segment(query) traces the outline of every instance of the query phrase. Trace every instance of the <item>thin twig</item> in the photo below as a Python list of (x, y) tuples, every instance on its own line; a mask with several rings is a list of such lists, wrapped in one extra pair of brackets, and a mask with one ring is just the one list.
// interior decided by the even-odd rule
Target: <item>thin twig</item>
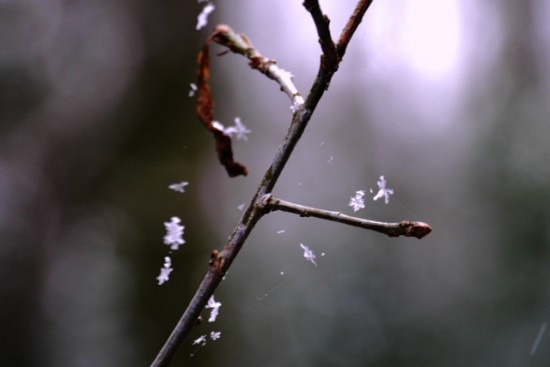
[(310, 12), (315, 24), (319, 38), (319, 42), (322, 50), (321, 63), (321, 67), (334, 72), (337, 70), (339, 61), (336, 50), (336, 47), (332, 38), (329, 25), (331, 20), (325, 15), (323, 13), (320, 7), (318, 0), (305, 0), (303, 4), (307, 11)]
[(292, 80), (293, 77), (291, 73), (277, 66), (275, 60), (262, 56), (258, 50), (253, 45), (249, 39), (243, 34), (239, 34), (235, 32), (227, 25), (218, 25), (209, 39), (210, 40), (226, 47), (233, 52), (244, 56), (249, 59), (249, 65), (267, 76), (271, 79), (276, 81), (280, 86), (282, 91), (291, 99), (293, 108), (296, 109), (304, 103), (304, 99), (299, 92)]
[(360, 0), (357, 4), (354, 10), (347, 23), (344, 27), (338, 41), (336, 47), (339, 58), (342, 59), (345, 53), (347, 47), (352, 37), (360, 23), (365, 13), (370, 6), (373, 0)]
[[(328, 86), (349, 41), (353, 32), (352, 30), (348, 37), (342, 38), (338, 46), (343, 47), (338, 62), (331, 64), (325, 64), (321, 62), (317, 76), (303, 105), (296, 109), (293, 115), (291, 124), (284, 139), (276, 153), (270, 166), (267, 170), (253, 198), (249, 204), (239, 223), (229, 238), (222, 251), (212, 251), (212, 256), (207, 273), (178, 323), (153, 362), (151, 367), (167, 366), (186, 337), (193, 328), (197, 319), (239, 252), (248, 236), (256, 224), (267, 211), (262, 203), (266, 194), (271, 193), (294, 148), (301, 137), (318, 103)], [(346, 27), (355, 30), (359, 24), (371, 1), (359, 1), (358, 5)], [(239, 41), (246, 56), (250, 59), (251, 45), (250, 41), (245, 37)], [(254, 63), (250, 60), (253, 67)]]
[(332, 211), (315, 208), (301, 205), (282, 200), (274, 197), (270, 194), (267, 194), (262, 202), (269, 211), (274, 211), (278, 210), (297, 214), (303, 217), (314, 217), (336, 222), (347, 224), (353, 226), (375, 231), (393, 237), (403, 236), (410, 237), (422, 238), (431, 232), (431, 227), (426, 223), (415, 221), (403, 221), (396, 223), (381, 222), (350, 216), (337, 211)]

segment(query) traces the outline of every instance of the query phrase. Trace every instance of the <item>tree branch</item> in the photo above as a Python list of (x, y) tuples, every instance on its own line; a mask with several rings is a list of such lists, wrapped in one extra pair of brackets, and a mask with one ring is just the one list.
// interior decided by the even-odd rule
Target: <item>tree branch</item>
[(396, 223), (381, 222), (350, 216), (337, 211), (332, 211), (309, 207), (285, 201), (274, 197), (270, 194), (266, 194), (262, 202), (268, 211), (274, 211), (278, 210), (297, 214), (302, 217), (313, 217), (341, 223), (374, 231), (388, 235), (390, 237), (396, 237), (400, 236), (422, 238), (431, 232), (431, 228), (428, 224), (421, 222), (403, 221)]
[[(348, 43), (366, 11), (372, 1), (359, 1), (343, 32), (338, 44), (338, 58), (329, 43), (330, 33), (328, 26), (328, 19), (323, 14), (316, 0), (306, 0), (304, 4), (311, 13), (319, 33), (323, 52), (317, 76), (305, 101), (300, 101), (299, 93), (289, 85), (290, 77), (278, 77), (274, 62), (261, 56), (244, 35), (237, 35), (228, 28), (218, 27), (211, 40), (227, 46), (231, 51), (245, 55), (250, 61), (250, 66), (260, 71), (279, 83), (284, 91), (291, 99), (295, 108), (291, 123), (284, 139), (276, 153), (255, 194), (236, 227), (221, 251), (213, 250), (207, 273), (184, 313), (152, 364), (155, 367), (168, 365), (185, 338), (193, 328), (200, 314), (244, 244), (248, 236), (261, 217), (269, 211), (264, 202), (267, 194), (271, 193), (294, 148), (301, 137), (320, 99), (329, 86), (331, 79), (343, 56)], [(404, 227), (411, 227), (407, 223)]]
[(271, 79), (276, 81), (280, 85), (281, 89), (291, 100), (293, 104), (293, 108), (296, 109), (304, 103), (304, 99), (298, 91), (292, 80), (292, 74), (277, 66), (275, 60), (264, 57), (260, 53), (252, 44), (250, 40), (243, 34), (237, 34), (228, 25), (218, 25), (209, 40), (224, 46), (236, 54), (240, 54), (248, 58), (250, 67), (259, 71)]
[(367, 10), (370, 6), (374, 0), (360, 0), (357, 4), (352, 14), (344, 28), (339, 38), (338, 42), (336, 46), (337, 53), (341, 61), (345, 53), (347, 47), (353, 35), (361, 22), (363, 17)]
[(336, 50), (336, 47), (332, 39), (331, 33), (329, 28), (330, 20), (326, 15), (324, 15), (320, 7), (318, 0), (305, 0), (303, 4), (306, 9), (311, 15), (314, 21), (319, 37), (319, 41), (322, 50), (321, 61), (321, 67), (336, 72), (339, 61)]

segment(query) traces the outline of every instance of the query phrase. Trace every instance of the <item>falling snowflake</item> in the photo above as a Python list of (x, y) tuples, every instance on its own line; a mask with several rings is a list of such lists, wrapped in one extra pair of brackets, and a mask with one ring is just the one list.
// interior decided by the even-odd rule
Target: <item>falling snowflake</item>
[(172, 250), (178, 250), (179, 246), (184, 244), (185, 242), (182, 236), (183, 236), (184, 226), (180, 225), (181, 220), (177, 217), (172, 217), (170, 222), (165, 222), (164, 224), (167, 232), (164, 238), (164, 244), (169, 245)]
[(165, 260), (163, 268), (161, 268), (159, 276), (156, 279), (158, 280), (158, 284), (161, 285), (169, 280), (169, 276), (173, 269), (171, 266), (171, 261), (170, 257), (165, 257)]
[(197, 23), (196, 30), (199, 30), (208, 24), (208, 16), (213, 12), (215, 8), (213, 4), (211, 3), (207, 3), (204, 7), (201, 12), (198, 16), (197, 19)]
[(196, 84), (192, 83), (190, 83), (189, 97), (193, 97), (195, 94), (197, 90), (198, 89)]
[(357, 190), (355, 196), (350, 197), (350, 200), (348, 205), (353, 208), (354, 212), (365, 208), (364, 198), (363, 198), (365, 194), (364, 190)]
[(377, 182), (378, 187), (379, 189), (375, 196), (373, 198), (375, 201), (380, 198), (384, 197), (385, 204), (388, 204), (390, 196), (394, 194), (394, 190), (392, 189), (386, 188), (386, 181), (384, 176), (382, 175), (378, 181)]
[(236, 135), (237, 140), (248, 140), (247, 134), (252, 131), (246, 128), (239, 117), (236, 117), (234, 121), (235, 121), (235, 125), (226, 128), (223, 124), (218, 121), (213, 121), (212, 126), (226, 135), (230, 137)]
[(246, 135), (250, 133), (251, 131), (245, 127), (240, 118), (241, 117), (237, 117), (234, 119), (235, 125), (231, 126), (224, 129), (224, 134), (230, 136), (234, 134), (236, 135), (237, 140), (248, 140), (248, 137)]
[(219, 310), (222, 304), (220, 302), (216, 302), (213, 295), (212, 295), (209, 300), (205, 308), (209, 309), (210, 308), (212, 309), (209, 317), (208, 322), (214, 322), (218, 316)]
[(210, 332), (210, 337), (213, 341), (218, 340), (221, 336), (221, 332), (219, 331), (214, 331)]
[(182, 193), (186, 192), (185, 191), (185, 187), (190, 184), (184, 180), (183, 182), (177, 183), (172, 184), (168, 186), (169, 188), (169, 189)]
[(304, 256), (306, 260), (317, 266), (317, 264), (315, 261), (316, 256), (311, 249), (307, 246), (301, 243), (300, 242), (300, 246), (304, 251)]
[(236, 208), (241, 211), (244, 210), (244, 209), (246, 205), (247, 204), (243, 203), (241, 204)]
[(202, 345), (202, 346), (206, 345), (206, 340), (207, 342), (206, 335), (207, 334), (203, 335), (202, 335), (198, 338), (193, 341), (193, 345)]

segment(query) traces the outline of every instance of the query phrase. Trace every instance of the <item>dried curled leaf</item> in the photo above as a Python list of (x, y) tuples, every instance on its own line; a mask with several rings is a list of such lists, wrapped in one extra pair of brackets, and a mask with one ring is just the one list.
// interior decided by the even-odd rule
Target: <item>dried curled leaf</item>
[(214, 125), (214, 104), (209, 84), (209, 77), (210, 73), (209, 64), (209, 45), (207, 42), (203, 47), (198, 56), (198, 91), (197, 114), (199, 119), (214, 136), (216, 150), (219, 162), (224, 166), (229, 176), (234, 177), (241, 175), (246, 176), (248, 172), (247, 168), (234, 160), (231, 142), (231, 138)]

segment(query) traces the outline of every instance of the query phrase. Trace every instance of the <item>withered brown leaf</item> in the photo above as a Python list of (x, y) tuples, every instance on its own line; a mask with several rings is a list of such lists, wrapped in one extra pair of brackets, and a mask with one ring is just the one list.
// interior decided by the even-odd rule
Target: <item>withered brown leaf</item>
[(197, 91), (198, 95), (197, 106), (197, 114), (199, 119), (212, 134), (215, 140), (215, 146), (219, 162), (224, 166), (229, 176), (234, 177), (242, 175), (246, 176), (248, 172), (247, 168), (243, 165), (235, 161), (233, 157), (231, 138), (213, 124), (214, 120), (214, 103), (209, 84), (210, 71), (209, 58), (209, 43), (207, 42), (198, 54), (198, 82)]

